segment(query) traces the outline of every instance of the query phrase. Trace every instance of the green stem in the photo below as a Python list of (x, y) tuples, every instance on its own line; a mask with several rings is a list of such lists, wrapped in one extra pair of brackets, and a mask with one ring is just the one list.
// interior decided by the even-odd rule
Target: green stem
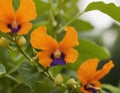
[(12, 51), (16, 51), (17, 50), (9, 46), (7, 48)]
[(16, 82), (16, 83), (20, 83), (20, 81), (19, 81), (15, 78), (12, 76), (8, 74), (6, 74), (5, 77), (6, 77)]
[(17, 66), (8, 72), (8, 74), (11, 74), (17, 71), (19, 66), (18, 64)]
[(67, 87), (63, 82), (60, 86), (64, 88), (68, 88)]
[(44, 72), (47, 76), (47, 77), (53, 81), (54, 81), (54, 77), (47, 71), (45, 72)]
[(30, 61), (32, 61), (31, 57), (29, 57), (29, 55), (23, 50), (22, 49), (22, 48), (18, 46), (16, 37), (15, 35), (15, 38), (14, 42), (16, 46), (20, 53), (21, 52), (23, 55), (24, 56)]
[(83, 14), (84, 12), (76, 14), (72, 19), (71, 19), (63, 26), (57, 31), (58, 34), (61, 33), (64, 28), (71, 23), (76, 20), (79, 16)]
[(24, 56), (30, 61), (31, 61), (31, 59), (27, 53), (26, 55), (26, 53), (23, 49), (22, 51), (22, 47), (21, 49), (16, 43), (17, 49), (18, 47), (19, 53), (20, 51), (23, 55)]
[(49, 18), (51, 29), (51, 34), (55, 39), (56, 35), (55, 28), (56, 24), (57, 24), (54, 16), (54, 12), (52, 7), (53, 3), (53, 0), (49, 0), (50, 5), (51, 7), (49, 11)]

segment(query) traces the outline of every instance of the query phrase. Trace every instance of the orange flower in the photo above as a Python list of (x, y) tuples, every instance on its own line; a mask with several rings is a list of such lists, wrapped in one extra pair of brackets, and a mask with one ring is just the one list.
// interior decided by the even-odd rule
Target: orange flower
[(9, 32), (15, 33), (20, 35), (21, 34), (27, 34), (28, 32), (32, 26), (32, 24), (28, 22), (36, 18), (36, 10), (35, 5), (33, 1), (34, 0), (20, 0), (20, 5), (17, 11), (16, 10), (16, 14), (15, 12), (12, 5), (12, 0), (0, 0), (0, 30), (5, 33), (11, 33)]
[(112, 61), (111, 60), (107, 63), (105, 64), (101, 70), (96, 71), (98, 64), (99, 60), (97, 59), (90, 59), (86, 61), (82, 64), (78, 70), (78, 78), (81, 82), (82, 84), (81, 91), (84, 93), (96, 93), (98, 89), (100, 89), (101, 85), (102, 84), (98, 81), (105, 76), (107, 74), (108, 74), (112, 67), (113, 69), (114, 65)]
[(30, 41), (33, 47), (39, 49), (44, 50), (42, 51), (37, 53), (37, 56), (39, 60), (39, 63), (43, 65), (44, 66), (54, 66), (59, 64), (60, 65), (65, 65), (67, 63), (74, 63), (76, 60), (78, 56), (78, 52), (74, 49), (71, 47), (77, 46), (79, 45), (78, 40), (78, 36), (76, 30), (72, 27), (67, 27), (65, 28), (66, 34), (62, 41), (58, 43), (58, 42), (46, 33), (46, 27), (42, 26), (38, 28), (32, 32), (31, 36)]

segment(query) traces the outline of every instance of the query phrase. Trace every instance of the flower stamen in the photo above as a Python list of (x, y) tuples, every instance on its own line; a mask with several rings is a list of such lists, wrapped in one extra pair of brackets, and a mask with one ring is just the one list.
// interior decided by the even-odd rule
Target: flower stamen
[(93, 85), (94, 84), (89, 83), (84, 86), (85, 90), (89, 91), (93, 93), (96, 93), (100, 88)]
[(8, 24), (8, 28), (11, 29), (12, 32), (14, 33), (18, 32), (21, 28), (21, 24), (20, 26), (16, 21), (15, 19), (12, 23)]
[(17, 30), (18, 24), (15, 19), (12, 24), (12, 26), (15, 30), (16, 28)]
[(61, 56), (61, 51), (58, 49), (53, 53), (55, 59), (56, 58), (60, 58)]
[(95, 87), (95, 86), (91, 84), (87, 84), (87, 88), (92, 88), (96, 90), (97, 90), (101, 89), (99, 87)]

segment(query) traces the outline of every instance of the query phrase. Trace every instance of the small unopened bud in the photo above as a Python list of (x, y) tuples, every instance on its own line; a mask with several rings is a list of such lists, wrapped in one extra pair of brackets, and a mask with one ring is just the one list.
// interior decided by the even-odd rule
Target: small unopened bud
[(26, 42), (26, 39), (22, 36), (21, 35), (17, 42), (18, 46), (21, 47), (25, 46)]
[(6, 48), (8, 45), (8, 41), (3, 37), (1, 37), (0, 40), (0, 47), (2, 47)]
[(72, 87), (76, 85), (78, 83), (73, 79), (69, 79), (66, 83), (66, 84), (68, 87)]
[(61, 75), (62, 74), (58, 74), (55, 79), (54, 82), (56, 85), (60, 85), (63, 81), (63, 79)]

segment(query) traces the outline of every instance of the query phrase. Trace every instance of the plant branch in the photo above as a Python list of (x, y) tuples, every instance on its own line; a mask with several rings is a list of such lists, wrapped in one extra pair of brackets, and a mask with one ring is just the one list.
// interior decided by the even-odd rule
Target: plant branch
[(83, 14), (85, 12), (82, 12), (77, 14), (71, 19), (63, 26), (57, 31), (58, 34), (61, 33), (64, 28), (71, 23), (76, 20), (79, 16)]
[(16, 72), (19, 66), (18, 64), (17, 66), (8, 72), (8, 74), (12, 74), (12, 73)]
[(16, 82), (16, 83), (20, 83), (22, 81), (19, 81), (15, 78), (12, 76), (8, 74), (6, 74), (5, 77), (6, 77)]
[(29, 57), (29, 56), (22, 48), (18, 46), (16, 37), (15, 35), (15, 39), (14, 42), (16, 46), (20, 53), (24, 56), (30, 61), (32, 61), (31, 57)]

